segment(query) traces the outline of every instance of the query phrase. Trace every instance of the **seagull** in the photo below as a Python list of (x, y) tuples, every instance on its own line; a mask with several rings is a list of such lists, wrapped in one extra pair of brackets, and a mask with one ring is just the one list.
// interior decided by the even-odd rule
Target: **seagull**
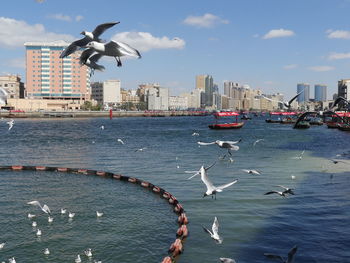
[(293, 157), (292, 158), (292, 159), (296, 159), (301, 160), (303, 155), (305, 151), (304, 149), (299, 156)]
[(195, 132), (194, 133), (193, 131), (192, 136), (199, 136), (199, 133)]
[(77, 255), (76, 260), (75, 258), (75, 263), (80, 263), (81, 261), (80, 255)]
[(197, 175), (204, 173), (216, 164), (216, 162), (213, 163), (213, 164), (208, 167), (201, 166), (201, 168), (197, 171), (185, 171), (185, 173), (194, 173), (193, 175), (188, 178), (188, 180), (189, 180), (196, 176)]
[(117, 66), (121, 68), (122, 64), (120, 58), (122, 56), (130, 56), (134, 57), (141, 58), (141, 55), (138, 50), (135, 49), (126, 44), (121, 42), (111, 41), (107, 43), (100, 43), (96, 41), (90, 41), (86, 46), (87, 48), (91, 48), (93, 49), (104, 56), (110, 56), (115, 58), (117, 62)]
[(106, 129), (105, 128), (104, 125), (100, 126), (101, 131), (102, 130)]
[(39, 236), (43, 235), (42, 234), (42, 231), (39, 229), (37, 229), (36, 235)]
[(204, 227), (203, 226), (204, 231), (210, 234), (211, 238), (212, 238), (219, 244), (221, 244), (223, 241), (219, 235), (218, 233), (219, 223), (217, 217), (215, 217), (214, 220), (212, 227), (212, 232), (208, 229)]
[(32, 227), (36, 227), (37, 226), (37, 222), (35, 221), (32, 222)]
[(216, 198), (216, 193), (218, 192), (222, 192), (223, 190), (224, 189), (234, 184), (239, 180), (237, 179), (224, 185), (218, 186), (217, 187), (213, 185), (211, 181), (209, 179), (203, 166), (202, 166), (200, 171), (201, 177), (202, 182), (206, 185), (207, 189), (207, 191), (203, 194), (203, 198), (206, 196), (212, 195), (212, 198), (215, 194), (215, 200)]
[(96, 211), (97, 218), (98, 217), (102, 217), (104, 213), (102, 212), (100, 212)]
[(252, 174), (261, 175), (261, 172), (258, 171), (253, 169), (254, 170), (243, 169), (241, 170), (247, 173)]
[(3, 243), (0, 244), (0, 249), (3, 249), (6, 243), (5, 242)]
[(138, 148), (140, 149), (135, 150), (135, 152), (141, 152), (145, 150), (146, 149), (148, 148), (144, 147), (142, 148)]
[(53, 222), (53, 217), (48, 216), (50, 217), (48, 217), (48, 222), (51, 223)]
[(9, 263), (16, 263), (16, 261), (14, 257), (13, 257), (9, 259)]
[(106, 23), (98, 25), (94, 30), (93, 32), (83, 31), (79, 34), (86, 36), (85, 37), (79, 40), (77, 40), (73, 42), (60, 54), (60, 58), (63, 58), (68, 56), (73, 53), (79, 49), (79, 47), (85, 47), (88, 43), (92, 41), (96, 41), (100, 42), (102, 41), (99, 37), (104, 31), (115, 25), (121, 23), (119, 22), (109, 22), (111, 23)]
[(93, 49), (90, 48), (83, 51), (79, 59), (79, 63), (82, 65), (84, 65), (88, 66), (91, 70), (90, 77), (94, 72), (95, 70), (102, 71), (106, 68), (105, 67), (101, 65), (97, 64), (98, 60), (102, 57), (102, 54), (98, 53)]
[(66, 212), (66, 209), (61, 208), (61, 214), (66, 214), (67, 210)]
[(28, 213), (28, 218), (31, 219), (35, 217), (36, 217), (36, 215)]
[(293, 175), (291, 175), (291, 179), (294, 180), (296, 177)]
[(290, 109), (291, 107), (292, 102), (303, 92), (305, 91), (303, 90), (301, 91), (290, 100), (288, 101), (283, 101), (273, 100), (263, 95), (260, 95), (264, 98), (270, 101), (275, 101), (279, 103), (282, 103), (284, 107), (287, 107), (285, 108)]
[(344, 97), (340, 96), (336, 98), (331, 106), (330, 105), (330, 110), (333, 110), (336, 106), (338, 104), (342, 101), (344, 102), (344, 104), (348, 105), (349, 103)]
[(117, 141), (122, 144), (124, 145), (125, 144), (123, 140), (119, 138), (118, 137)]
[(280, 262), (285, 263), (292, 263), (294, 259), (295, 254), (297, 251), (297, 247), (296, 244), (288, 253), (288, 257), (286, 261), (283, 257), (282, 257), (279, 255), (267, 253), (264, 253), (264, 256), (270, 259), (278, 259)]
[(237, 262), (233, 259), (229, 258), (219, 258), (222, 263), (235, 263)]
[(8, 130), (11, 130), (14, 124), (14, 120), (12, 118), (10, 121), (6, 122), (9, 126)]
[[(242, 139), (241, 139), (237, 141), (225, 141), (215, 140), (217, 141), (207, 143), (203, 142), (196, 142), (200, 145), (209, 145), (216, 144), (221, 148), (227, 149), (229, 154), (232, 155), (231, 151), (230, 150), (238, 151), (239, 150), (239, 146), (235, 145), (236, 144), (240, 142), (241, 142)], [(223, 158), (227, 157), (226, 156), (225, 154)]]
[(276, 194), (277, 194), (281, 196), (286, 197), (286, 194), (284, 192), (278, 191), (270, 191), (266, 193), (263, 195)]
[(253, 143), (253, 147), (254, 146), (261, 141), (264, 141), (264, 139), (258, 139)]
[(92, 257), (92, 252), (91, 248), (88, 248), (88, 249), (84, 251), (85, 255), (88, 257)]
[(49, 255), (50, 253), (49, 249), (47, 248), (45, 248), (44, 253), (45, 255)]
[(42, 209), (41, 210), (47, 214), (51, 214), (51, 212), (49, 208), (45, 203), (44, 206), (41, 206), (40, 202), (38, 201), (31, 201), (26, 204), (28, 204), (36, 206), (38, 206)]
[(276, 185), (276, 187), (280, 187), (284, 189), (283, 193), (286, 194), (288, 194), (295, 195), (295, 194), (292, 188), (290, 188), (280, 185)]
[(72, 219), (75, 215), (75, 213), (69, 212), (69, 218)]

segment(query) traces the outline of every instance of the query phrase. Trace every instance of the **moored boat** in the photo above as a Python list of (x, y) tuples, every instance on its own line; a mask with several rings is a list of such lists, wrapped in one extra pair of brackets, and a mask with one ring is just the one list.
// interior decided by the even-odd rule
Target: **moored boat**
[(298, 129), (306, 129), (310, 128), (311, 125), (310, 124), (308, 121), (301, 121), (297, 123), (296, 124), (293, 128)]
[[(238, 117), (240, 114), (236, 112), (216, 112), (215, 111), (214, 116), (216, 118), (216, 122), (217, 123), (208, 125), (209, 128), (212, 129), (238, 129), (243, 127), (244, 126), (244, 122), (238, 122)], [(236, 117), (236, 121), (235, 122), (231, 122), (219, 123), (218, 120), (223, 117), (232, 117), (234, 116)]]

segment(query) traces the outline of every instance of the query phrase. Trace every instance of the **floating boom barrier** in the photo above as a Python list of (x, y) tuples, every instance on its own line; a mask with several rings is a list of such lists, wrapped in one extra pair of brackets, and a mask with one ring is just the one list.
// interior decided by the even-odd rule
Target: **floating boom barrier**
[(144, 181), (134, 177), (130, 177), (119, 174), (108, 172), (96, 170), (73, 168), (58, 167), (36, 166), (29, 166), (13, 165), (11, 166), (0, 166), (0, 170), (21, 171), (45, 171), (60, 172), (77, 174), (92, 175), (118, 180), (135, 184), (137, 184), (144, 188), (148, 189), (155, 194), (168, 201), (168, 202), (173, 208), (174, 213), (178, 216), (177, 221), (179, 227), (176, 233), (176, 238), (174, 242), (170, 245), (168, 252), (168, 256), (163, 258), (162, 263), (175, 263), (178, 257), (183, 251), (184, 240), (187, 238), (189, 232), (188, 231), (187, 225), (189, 221), (186, 215), (183, 207), (176, 198), (176, 197), (171, 194), (158, 186), (146, 181)]

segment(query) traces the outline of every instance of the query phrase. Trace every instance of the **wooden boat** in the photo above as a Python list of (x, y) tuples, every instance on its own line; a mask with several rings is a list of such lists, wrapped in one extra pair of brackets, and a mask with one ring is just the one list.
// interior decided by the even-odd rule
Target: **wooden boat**
[(341, 123), (334, 121), (329, 121), (327, 122), (326, 123), (327, 127), (330, 128), (335, 129), (339, 127), (337, 126)]
[(350, 124), (344, 123), (340, 124), (339, 123), (337, 127), (339, 130), (346, 131), (350, 131)]
[(266, 118), (265, 122), (270, 123), (280, 123), (281, 121), (281, 120), (267, 119)]
[(296, 124), (293, 128), (298, 129), (306, 129), (310, 128), (311, 125), (310, 124), (308, 121), (301, 121), (297, 123)]
[[(208, 125), (209, 128), (212, 129), (238, 129), (243, 127), (244, 126), (244, 122), (238, 122), (238, 117), (240, 114), (236, 112), (217, 112), (213, 114), (216, 119), (216, 122), (217, 123)], [(218, 120), (223, 117), (233, 117), (231, 116), (236, 116), (236, 120), (235, 122), (223, 123), (219, 123)]]

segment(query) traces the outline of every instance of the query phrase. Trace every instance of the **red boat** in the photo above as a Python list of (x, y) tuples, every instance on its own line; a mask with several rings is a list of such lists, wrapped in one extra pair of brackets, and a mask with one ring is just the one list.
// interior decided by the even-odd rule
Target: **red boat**
[[(244, 123), (245, 122), (238, 122), (238, 117), (240, 114), (236, 112), (215, 112), (214, 115), (216, 119), (216, 123), (214, 124), (210, 124), (208, 127), (211, 129), (238, 129), (243, 127)], [(232, 116), (236, 116), (236, 122), (222, 123), (218, 123), (218, 120), (222, 117), (230, 117)]]

